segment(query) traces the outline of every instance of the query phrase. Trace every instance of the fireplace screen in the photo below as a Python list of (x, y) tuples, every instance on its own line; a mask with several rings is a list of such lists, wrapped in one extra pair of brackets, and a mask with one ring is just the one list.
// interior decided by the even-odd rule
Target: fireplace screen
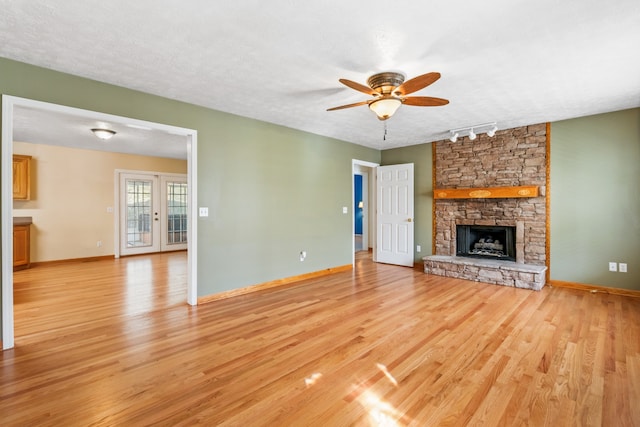
[(502, 226), (456, 225), (457, 238), (456, 243), (456, 255), (469, 257), (515, 261), (515, 227)]

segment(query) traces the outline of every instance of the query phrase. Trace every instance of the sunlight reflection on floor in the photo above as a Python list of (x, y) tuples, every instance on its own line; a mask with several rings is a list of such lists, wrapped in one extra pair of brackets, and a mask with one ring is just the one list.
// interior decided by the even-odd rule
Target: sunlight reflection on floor
[[(357, 385), (353, 384), (351, 394), (357, 401), (365, 410), (369, 417), (369, 422), (372, 427), (399, 427), (405, 425), (400, 422), (404, 416), (400, 412), (395, 409), (393, 405), (383, 400), (375, 393), (368, 389), (363, 385)], [(385, 376), (391, 384), (398, 388), (398, 382), (383, 364), (377, 362), (376, 366)], [(313, 386), (322, 378), (322, 373), (316, 372), (304, 379), (305, 385), (308, 389)]]
[(371, 426), (380, 427), (400, 427), (399, 419), (403, 417), (391, 404), (381, 399), (373, 392), (367, 390), (362, 393), (358, 399), (358, 401), (365, 409), (369, 415), (370, 422)]
[[(390, 403), (382, 399), (378, 394), (371, 390), (372, 385), (366, 383), (352, 384), (352, 390), (350, 394), (365, 410), (368, 415), (369, 420), (369, 425), (373, 427), (400, 427), (408, 424), (406, 417)], [(376, 368), (382, 372), (387, 380), (395, 387), (398, 388), (398, 382), (384, 364), (376, 363)]]
[(307, 387), (308, 388), (314, 385), (318, 379), (319, 380), (322, 376), (322, 374), (320, 373), (313, 373), (312, 375), (304, 380)]
[(398, 382), (397, 381), (391, 374), (387, 369), (386, 366), (380, 363), (377, 363), (376, 366), (382, 371), (392, 384), (393, 384), (397, 387), (398, 386)]
[(152, 296), (153, 284), (153, 277), (152, 260), (149, 258), (137, 258), (127, 263), (126, 270), (126, 286), (125, 309), (125, 313), (129, 315), (133, 315), (141, 313), (148, 312), (152, 306), (153, 302)]

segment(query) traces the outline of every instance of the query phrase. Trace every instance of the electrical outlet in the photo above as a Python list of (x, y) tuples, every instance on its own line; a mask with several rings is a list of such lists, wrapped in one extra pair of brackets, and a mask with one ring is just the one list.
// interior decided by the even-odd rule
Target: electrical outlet
[(301, 251), (300, 254), (300, 260), (301, 262), (305, 261), (307, 255), (306, 251)]
[(416, 250), (419, 254), (421, 251), (421, 246), (419, 245), (416, 246)]
[(623, 272), (626, 273), (627, 271), (627, 264), (625, 263), (619, 263), (619, 272)]
[(615, 262), (609, 262), (609, 271), (612, 272), (616, 272), (617, 270), (617, 263)]
[(348, 207), (344, 206), (346, 207), (342, 207), (342, 210), (343, 214), (347, 214), (348, 212)]
[(208, 211), (208, 207), (199, 207), (199, 216), (202, 217), (208, 217), (209, 213)]
[(97, 247), (101, 247), (102, 245), (102, 241), (97, 241)]

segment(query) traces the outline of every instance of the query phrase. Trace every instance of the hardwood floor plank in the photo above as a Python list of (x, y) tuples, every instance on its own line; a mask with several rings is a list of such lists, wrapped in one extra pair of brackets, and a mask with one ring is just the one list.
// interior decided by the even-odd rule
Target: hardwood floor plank
[(16, 348), (2, 353), (0, 364), (0, 424), (4, 426), (43, 425), (178, 425), (353, 426), (388, 425), (403, 426), (446, 425), (640, 425), (640, 298), (551, 287), (538, 292), (424, 274), (421, 270), (372, 263), (365, 252), (357, 256), (355, 269), (191, 307), (186, 304), (186, 253), (177, 253), (41, 266), (15, 273)]

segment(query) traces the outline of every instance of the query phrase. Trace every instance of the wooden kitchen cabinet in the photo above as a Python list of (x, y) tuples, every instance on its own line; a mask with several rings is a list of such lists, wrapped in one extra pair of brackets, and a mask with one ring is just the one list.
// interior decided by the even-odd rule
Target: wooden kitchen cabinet
[(22, 217), (20, 218), (14, 218), (13, 233), (13, 271), (18, 270), (25, 269), (30, 267), (30, 235), (31, 217)]
[(31, 162), (31, 156), (23, 155), (13, 155), (13, 200), (30, 200), (31, 186), (30, 174)]

